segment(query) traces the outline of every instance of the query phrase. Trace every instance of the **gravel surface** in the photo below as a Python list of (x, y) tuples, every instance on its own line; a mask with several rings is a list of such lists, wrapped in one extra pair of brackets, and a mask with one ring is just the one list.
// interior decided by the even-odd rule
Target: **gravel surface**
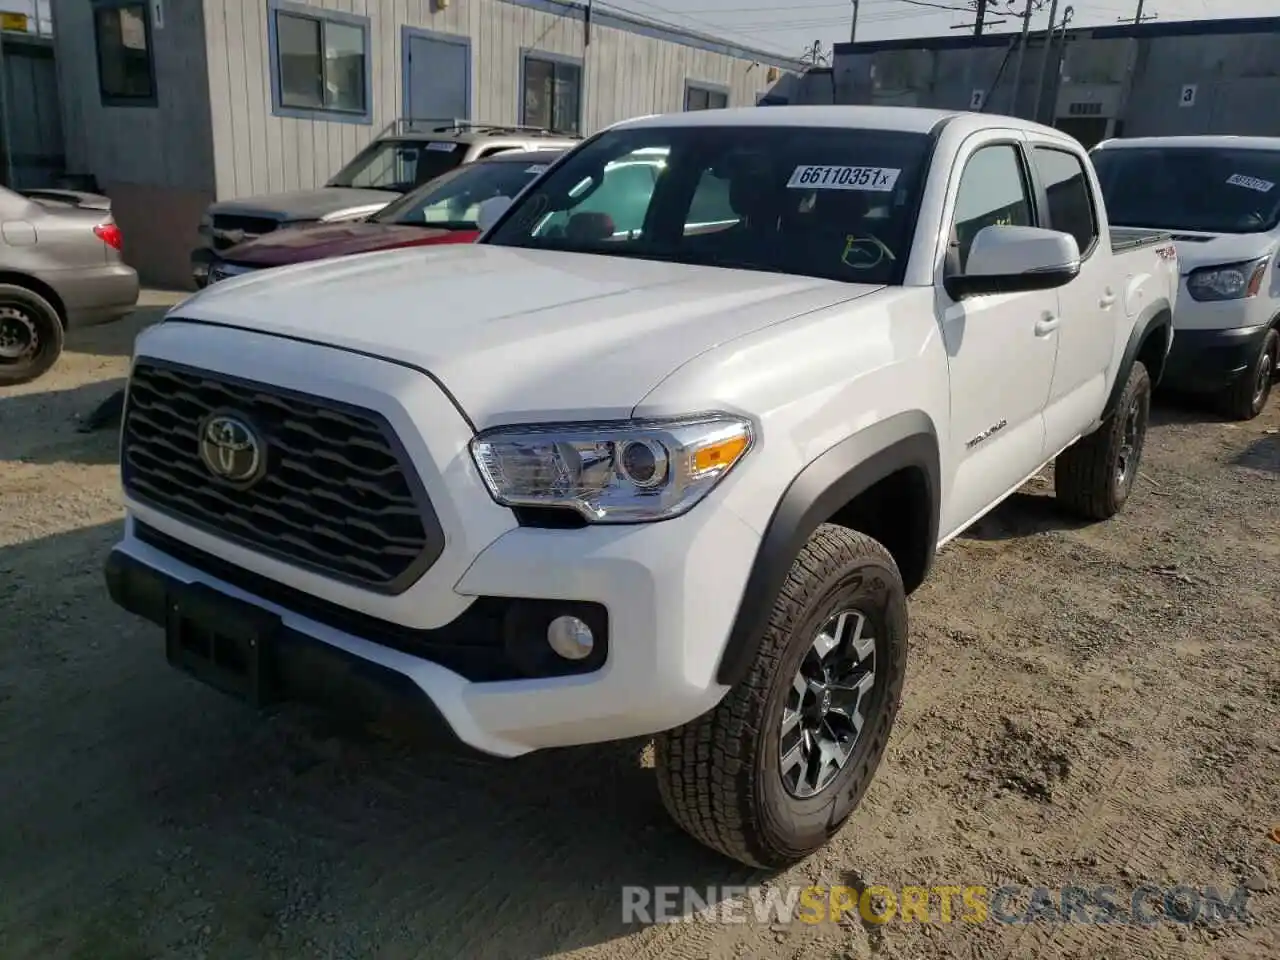
[[(1280, 955), (1280, 624), (1280, 399), (1256, 422), (1231, 425), (1192, 407), (1157, 407), (1139, 484), (1124, 515), (1106, 524), (1078, 526), (1057, 513), (1039, 478), (942, 552), (929, 583), (912, 599), (912, 649), (903, 708), (881, 772), (861, 807), (829, 849), (778, 877), (738, 868), (707, 853), (672, 827), (660, 807), (646, 743), (630, 742), (490, 764), (446, 758), (348, 730), (322, 715), (294, 710), (263, 718), (168, 668), (157, 629), (119, 612), (106, 597), (100, 566), (120, 527), (114, 431), (80, 434), (76, 422), (121, 383), (134, 331), (159, 312), (147, 308), (130, 321), (72, 335), (68, 353), (45, 380), (0, 392), (0, 737), (4, 829), (0, 837), (0, 957), (111, 960), (273, 957), (500, 958), (568, 957), (619, 960), (746, 958), (1273, 958)], [(1115, 886), (1124, 901), (1142, 883), (1250, 888), (1251, 923), (1029, 924), (916, 922), (730, 923), (623, 924), (622, 885), (925, 885)]]

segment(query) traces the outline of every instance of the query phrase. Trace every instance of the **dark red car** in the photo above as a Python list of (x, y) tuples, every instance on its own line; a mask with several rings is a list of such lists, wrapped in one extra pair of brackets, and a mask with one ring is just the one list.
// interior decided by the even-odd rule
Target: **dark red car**
[(209, 283), (256, 270), (345, 255), (416, 246), (473, 242), (481, 233), (476, 221), (480, 203), (495, 196), (513, 197), (565, 151), (549, 150), (541, 151), (507, 151), (470, 164), (459, 166), (400, 198), (364, 220), (281, 229), (227, 249), (210, 266)]

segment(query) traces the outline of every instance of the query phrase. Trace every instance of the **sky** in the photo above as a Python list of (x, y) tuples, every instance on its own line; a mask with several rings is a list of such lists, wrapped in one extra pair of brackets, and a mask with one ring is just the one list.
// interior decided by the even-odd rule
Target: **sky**
[[(622, 10), (797, 58), (817, 40), (828, 54), (832, 43), (849, 41), (852, 0), (628, 0), (595, 0), (598, 9)], [(973, 24), (973, 14), (966, 10), (966, 0), (861, 0), (857, 32), (858, 41), (960, 34), (952, 25)], [(1144, 21), (1154, 14), (1159, 21), (1278, 15), (1280, 7), (1275, 0), (1144, 0)], [(1059, 0), (1059, 14), (1069, 4), (1074, 7), (1072, 27), (1112, 25), (1123, 19), (1133, 21), (1139, 0)], [(1001, 17), (1005, 23), (988, 27), (989, 33), (1021, 30), (1021, 18)], [(1030, 21), (1032, 29), (1043, 29), (1048, 23), (1050, 0), (1044, 0), (1044, 9)], [(989, 6), (1007, 7), (1006, 0), (990, 0)], [(935, 8), (960, 8), (956, 13)]]

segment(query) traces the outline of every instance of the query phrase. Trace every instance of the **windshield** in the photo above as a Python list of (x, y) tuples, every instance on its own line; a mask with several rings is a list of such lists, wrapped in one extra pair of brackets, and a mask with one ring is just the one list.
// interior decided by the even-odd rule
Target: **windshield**
[(393, 202), (370, 219), (377, 222), (463, 229), (478, 229), (477, 220), (480, 204), (487, 199), (500, 196), (513, 198), (530, 182), (549, 166), (549, 160), (528, 160), (521, 162), (503, 160), (475, 163), (456, 168), (421, 188)]
[(928, 135), (891, 131), (783, 126), (703, 126), (623, 129), (603, 133), (574, 152), (525, 195), (484, 241), (499, 245), (562, 250), (803, 275), (863, 283), (900, 283), (918, 207), (920, 184), (931, 146)]
[(1092, 155), (1110, 221), (1115, 225), (1216, 233), (1253, 233), (1271, 231), (1280, 219), (1280, 151), (1202, 147), (1128, 148), (1101, 149)]
[(358, 154), (329, 181), (328, 186), (386, 190), (401, 193), (407, 192), (458, 166), (466, 154), (466, 145), (446, 140), (436, 141), (407, 139), (377, 141)]

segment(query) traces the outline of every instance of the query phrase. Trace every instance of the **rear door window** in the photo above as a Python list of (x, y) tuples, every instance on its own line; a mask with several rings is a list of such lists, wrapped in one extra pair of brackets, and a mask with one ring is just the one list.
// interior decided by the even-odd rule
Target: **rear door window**
[(1047, 195), (1049, 228), (1073, 234), (1082, 255), (1088, 254), (1099, 235), (1089, 182), (1081, 160), (1068, 151), (1046, 147), (1036, 146), (1033, 151), (1036, 168)]

